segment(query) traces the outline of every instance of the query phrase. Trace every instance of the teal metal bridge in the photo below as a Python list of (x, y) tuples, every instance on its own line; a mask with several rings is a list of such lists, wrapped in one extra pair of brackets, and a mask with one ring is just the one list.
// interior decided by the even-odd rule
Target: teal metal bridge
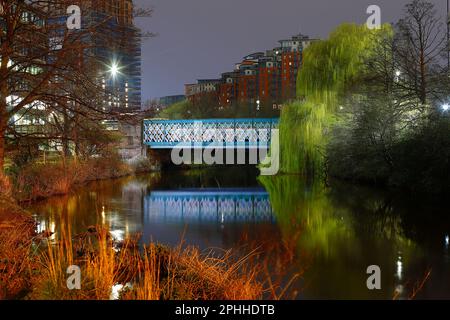
[(266, 118), (264, 119), (254, 118), (248, 119), (214, 119), (192, 120), (144, 120), (143, 127), (143, 143), (152, 149), (172, 149), (178, 147), (183, 148), (187, 147), (192, 148), (215, 148), (219, 147), (230, 148), (270, 148), (272, 130), (277, 128), (279, 122), (278, 118)]

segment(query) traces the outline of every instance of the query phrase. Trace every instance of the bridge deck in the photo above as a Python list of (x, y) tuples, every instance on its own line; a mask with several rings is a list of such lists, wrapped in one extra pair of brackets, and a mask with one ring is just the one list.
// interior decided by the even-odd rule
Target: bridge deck
[(179, 147), (204, 148), (212, 147), (241, 148), (266, 148), (270, 146), (271, 138), (271, 130), (277, 128), (278, 124), (278, 118), (269, 118), (263, 119), (253, 118), (251, 119), (212, 119), (190, 120), (144, 120), (143, 137), (143, 143), (153, 149), (159, 149)]

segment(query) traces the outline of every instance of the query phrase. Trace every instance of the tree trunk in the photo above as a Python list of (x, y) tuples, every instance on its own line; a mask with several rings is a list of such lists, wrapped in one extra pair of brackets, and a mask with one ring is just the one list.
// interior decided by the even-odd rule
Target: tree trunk
[(69, 119), (67, 112), (67, 108), (64, 107), (63, 122), (62, 142), (63, 148), (63, 154), (64, 158), (67, 158), (71, 156), (71, 154), (69, 142), (69, 122), (68, 117)]
[(78, 137), (78, 125), (77, 125), (79, 120), (77, 114), (74, 115), (74, 116), (72, 128), (73, 135), (74, 149), (74, 158), (75, 162), (77, 162), (80, 156), (80, 143)]
[(421, 78), (420, 89), (420, 98), (422, 105), (425, 105), (427, 101), (427, 92), (426, 73), (425, 54), (423, 50), (422, 49), (420, 56), (420, 74)]
[(10, 96), (8, 81), (6, 76), (8, 72), (8, 65), (10, 54), (10, 49), (7, 41), (2, 43), (2, 54), (0, 57), (0, 174), (3, 174), (4, 170), (5, 159), (6, 137), (6, 133), (9, 117), (8, 110), (7, 97)]
[(8, 121), (8, 115), (6, 107), (6, 98), (2, 98), (0, 102), (0, 174), (2, 174), (4, 170), (5, 159), (6, 137), (6, 133)]
[(3, 174), (4, 169), (5, 157), (5, 132), (7, 131), (2, 128), (0, 128), (0, 175)]

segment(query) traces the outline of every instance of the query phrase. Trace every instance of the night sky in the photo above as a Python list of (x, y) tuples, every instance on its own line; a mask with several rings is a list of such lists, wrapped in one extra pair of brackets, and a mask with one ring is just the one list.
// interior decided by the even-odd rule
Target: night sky
[[(143, 76), (142, 90), (143, 100), (164, 96), (184, 93), (184, 84), (194, 82), (200, 78), (218, 78), (222, 72), (231, 71), (236, 63), (249, 53), (270, 49), (278, 45), (277, 40), (288, 38), (300, 32), (315, 38), (325, 38), (335, 27), (344, 22), (364, 23), (367, 19), (366, 8), (373, 3), (381, 7), (383, 23), (396, 21), (402, 15), (404, 6), (410, 0), (134, 0), (138, 6), (153, 7), (155, 11), (153, 17), (136, 19), (137, 25), (146, 31), (157, 33), (157, 37), (145, 41), (142, 48)], [(446, 8), (446, 0), (431, 0), (444, 20)]]

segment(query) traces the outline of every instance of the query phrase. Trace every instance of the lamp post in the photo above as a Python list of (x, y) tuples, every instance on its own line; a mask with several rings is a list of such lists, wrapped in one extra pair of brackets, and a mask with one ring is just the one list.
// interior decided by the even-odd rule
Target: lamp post
[(119, 69), (118, 65), (114, 62), (109, 68), (109, 71), (113, 79), (114, 78), (118, 75)]
[(447, 28), (447, 52), (448, 72), (450, 72), (450, 0), (447, 0), (447, 11), (446, 16), (447, 22), (446, 20)]

